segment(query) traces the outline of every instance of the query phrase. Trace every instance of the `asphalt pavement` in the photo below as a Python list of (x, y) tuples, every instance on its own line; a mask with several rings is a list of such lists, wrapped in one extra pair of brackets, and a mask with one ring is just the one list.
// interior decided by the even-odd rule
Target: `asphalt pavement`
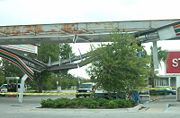
[(111, 109), (55, 109), (39, 108), (41, 99), (46, 99), (50, 98), (55, 99), (60, 97), (62, 96), (25, 96), (24, 98), (24, 102), (22, 103), (18, 103), (18, 101), (16, 97), (0, 97), (0, 118), (22, 118), (26, 117), (27, 118), (97, 118), (95, 117), (102, 118), (153, 118), (179, 118), (180, 114), (179, 112), (180, 110), (180, 103), (175, 100), (175, 96), (165, 96), (153, 98), (152, 97), (153, 101), (147, 102), (143, 104), (141, 104), (133, 108), (129, 108)]
[(156, 96), (155, 100), (153, 97), (152, 99), (154, 100), (146, 103), (144, 103), (145, 110), (144, 108), (142, 111), (144, 110), (146, 112), (166, 112), (170, 113), (170, 112), (174, 113), (172, 112), (176, 112), (180, 111), (180, 102), (178, 101), (176, 101), (176, 96), (174, 95), (168, 95), (164, 96)]

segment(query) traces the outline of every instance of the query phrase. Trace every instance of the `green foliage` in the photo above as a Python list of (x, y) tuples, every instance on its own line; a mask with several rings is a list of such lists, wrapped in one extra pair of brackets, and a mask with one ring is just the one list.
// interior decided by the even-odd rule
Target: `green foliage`
[(88, 108), (92, 109), (97, 108), (111, 108), (109, 109), (118, 108), (127, 108), (135, 106), (134, 102), (133, 102), (129, 100), (123, 100), (119, 99), (113, 100), (109, 100), (101, 98), (99, 99), (95, 98), (97, 99), (91, 98), (77, 98), (73, 99), (63, 98), (58, 98), (60, 99), (51, 100), (53, 99), (42, 100), (41, 103), (41, 107), (44, 108)]
[(107, 108), (118, 108), (118, 104), (113, 100), (111, 100), (105, 104)]
[(50, 57), (51, 59), (51, 61), (58, 61), (59, 57), (60, 50), (59, 49), (59, 45), (58, 44), (50, 43), (42, 43), (38, 49), (38, 54), (37, 59), (43, 61), (44, 63), (48, 63), (49, 59)]
[[(5, 81), (5, 75), (3, 70), (3, 66), (0, 66), (0, 85), (4, 83)], [(2, 59), (0, 62), (0, 65), (2, 65)]]
[(54, 102), (52, 99), (48, 99), (46, 100), (42, 100), (41, 103), (42, 107), (53, 108), (55, 107)]
[(70, 55), (71, 57), (75, 55), (72, 53), (72, 47), (68, 44), (61, 44), (60, 46), (59, 44), (60, 52), (61, 53), (59, 53), (61, 57), (61, 59), (68, 59)]
[[(5, 77), (22, 77), (23, 75), (23, 73), (18, 67), (7, 61), (2, 58), (1, 62), (0, 63), (1, 63), (0, 72), (0, 85), (6, 83), (6, 81)], [(11, 80), (10, 82), (17, 82), (15, 80)]]
[[(43, 63), (48, 63), (48, 62), (51, 57), (51, 61), (59, 61), (59, 57), (60, 55), (61, 59), (68, 59), (70, 54), (70, 56), (73, 56), (72, 51), (72, 49), (69, 44), (62, 44), (46, 43), (42, 43), (38, 49), (38, 55), (36, 55), (28, 54), (28, 57), (35, 58), (36, 58), (39, 60), (45, 62)], [(31, 87), (31, 89), (38, 89), (39, 93), (40, 92), (44, 89), (45, 90), (55, 89), (57, 87), (56, 84), (57, 78), (51, 75), (53, 75), (53, 74), (47, 71), (42, 71), (44, 72), (40, 73), (35, 72), (33, 81), (31, 81), (27, 80), (27, 82)], [(2, 59), (2, 65), (0, 69), (0, 78), (2, 77), (3, 79), (0, 79), (0, 83), (4, 83), (4, 79), (5, 77), (12, 76), (10, 77), (15, 76), (21, 77), (23, 76), (23, 72), (17, 67), (7, 61)], [(72, 79), (72, 83), (69, 78), (71, 78), (67, 74), (68, 69), (62, 72), (64, 73), (62, 74), (67, 75), (67, 77), (63, 77), (62, 84), (65, 89), (68, 83), (70, 87), (72, 85), (77, 85), (77, 82), (73, 80)], [(60, 72), (56, 73), (57, 74)]]
[[(78, 80), (82, 81), (80, 82), (84, 82), (87, 80), (80, 80), (80, 78), (75, 77), (69, 74), (59, 73), (60, 74), (50, 73), (49, 74), (46, 72), (47, 74), (45, 75), (45, 73), (41, 75), (47, 76), (45, 77), (40, 77), (44, 79), (42, 80), (41, 84), (42, 88), (44, 90), (55, 90), (57, 89), (57, 85), (58, 86), (61, 86), (62, 89), (72, 89), (72, 86), (77, 86), (78, 84)], [(37, 84), (39, 79), (38, 79), (35, 81), (27, 80), (29, 84), (31, 87), (31, 89), (36, 90), (37, 88)], [(58, 81), (58, 85), (57, 84), (57, 80)]]
[[(97, 82), (99, 86), (102, 86), (102, 88), (110, 92), (115, 92), (119, 93), (124, 92), (128, 93), (128, 92), (138, 88), (145, 85), (144, 81), (147, 75), (149, 67), (148, 66), (149, 62), (149, 58), (146, 54), (145, 50), (140, 46), (138, 46), (138, 42), (136, 40), (133, 36), (126, 34), (122, 34), (116, 33), (111, 36), (112, 42), (113, 43), (103, 44), (98, 48), (90, 53), (91, 58), (94, 58), (94, 60), (97, 60), (92, 62), (92, 66), (88, 69), (89, 74), (93, 80)], [(140, 52), (142, 54), (141, 57), (137, 56)]]
[(22, 77), (23, 76), (23, 72), (16, 66), (9, 62), (3, 59), (2, 60), (1, 72), (2, 71), (1, 73), (4, 74), (5, 77)]
[(0, 85), (4, 83), (5, 83), (5, 79), (4, 75), (2, 71), (0, 71)]
[(77, 86), (78, 80), (78, 78), (74, 77), (73, 76), (69, 74), (59, 73), (58, 75), (57, 73), (56, 81), (58, 81), (60, 86), (61, 86), (62, 89), (68, 89), (72, 87), (70, 86)]
[(167, 50), (162, 50), (162, 48), (160, 47), (158, 47), (158, 55), (159, 63), (161, 61), (165, 62), (167, 58)]
[[(39, 48), (38, 50), (38, 54), (37, 58), (45, 63), (48, 63), (49, 59), (51, 58), (52, 63), (54, 61), (59, 61), (59, 57), (60, 55), (61, 59), (67, 59), (69, 58), (69, 54), (73, 55), (72, 53), (72, 49), (69, 44), (62, 44), (46, 43), (42, 43)], [(36, 84), (38, 88), (38, 91), (41, 92), (42, 92), (42, 89), (47, 90), (54, 89), (58, 86), (56, 86), (56, 81), (57, 81), (55, 76), (52, 76), (53, 74), (49, 72), (45, 71), (41, 72), (43, 73), (35, 73), (35, 79), (34, 79)], [(67, 74), (67, 70), (66, 70), (62, 72), (65, 74)], [(58, 74), (57, 71), (56, 74)]]

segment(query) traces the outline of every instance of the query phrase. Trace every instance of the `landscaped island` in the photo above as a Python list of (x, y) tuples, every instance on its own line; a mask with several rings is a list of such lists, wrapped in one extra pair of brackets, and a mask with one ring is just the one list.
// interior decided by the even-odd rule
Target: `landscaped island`
[(95, 98), (76, 98), (72, 99), (64, 98), (58, 98), (60, 99), (51, 100), (53, 99), (42, 100), (41, 103), (41, 107), (44, 108), (89, 108), (93, 109), (94, 108), (105, 109), (122, 108), (127, 108), (135, 106), (135, 103), (134, 102), (130, 100), (118, 99), (111, 99)]

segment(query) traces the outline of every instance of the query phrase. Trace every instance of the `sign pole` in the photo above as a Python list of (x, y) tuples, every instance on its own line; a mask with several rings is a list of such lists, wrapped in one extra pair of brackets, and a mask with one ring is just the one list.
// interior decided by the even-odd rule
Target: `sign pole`
[(179, 74), (176, 78), (176, 100), (179, 101), (180, 101), (180, 76)]

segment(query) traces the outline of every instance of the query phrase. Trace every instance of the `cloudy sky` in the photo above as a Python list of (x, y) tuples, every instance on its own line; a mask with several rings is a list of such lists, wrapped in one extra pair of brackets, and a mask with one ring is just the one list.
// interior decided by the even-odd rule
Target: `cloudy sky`
[[(0, 0), (0, 26), (8, 25), (12, 25), (35, 24), (39, 24), (58, 23), (81, 22), (107, 21), (111, 21), (134, 20), (139, 20), (162, 19), (180, 19), (180, 15), (179, 10), (180, 0)], [(166, 42), (158, 42), (159, 46), (161, 46), (165, 49), (171, 48), (169, 49), (172, 50), (172, 44), (175, 50), (180, 49), (180, 46), (176, 46), (177, 42), (170, 41), (167, 46)], [(88, 76), (83, 71), (81, 75), (85, 77)], [(81, 70), (75, 70), (74, 73), (76, 73)], [(77, 51), (78, 45), (74, 46)], [(147, 44), (147, 48), (148, 50), (150, 44)], [(84, 68), (80, 69), (84, 71)]]
[(101, 21), (127, 20), (154, 19), (175, 19), (180, 18), (179, 12), (178, 14), (180, 1), (178, 0), (0, 0), (0, 15), (1, 13), (0, 21), (0, 25), (25, 24), (40, 24), (45, 23), (78, 22)]

